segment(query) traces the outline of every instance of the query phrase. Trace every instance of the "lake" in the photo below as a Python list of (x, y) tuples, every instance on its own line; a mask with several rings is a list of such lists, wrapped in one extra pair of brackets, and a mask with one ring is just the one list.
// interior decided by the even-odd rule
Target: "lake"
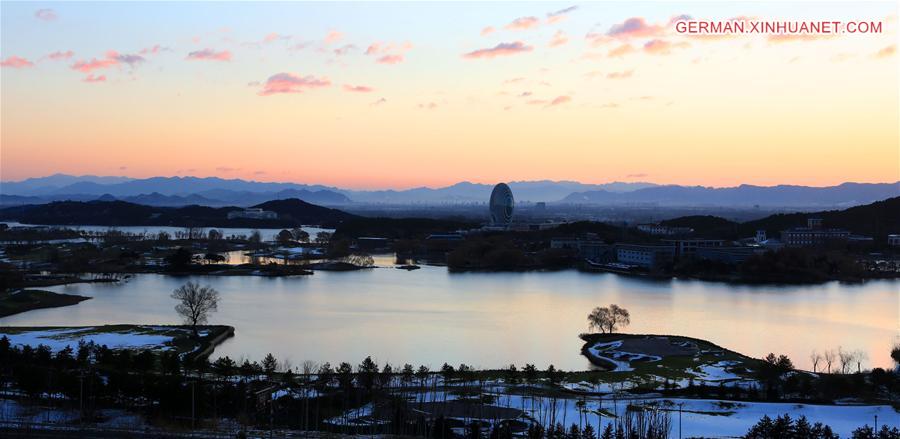
[[(829, 283), (811, 286), (747, 286), (691, 280), (650, 280), (616, 275), (573, 271), (509, 273), (450, 273), (443, 267), (426, 266), (413, 272), (387, 267), (351, 272), (317, 272), (313, 275), (286, 278), (138, 275), (122, 284), (79, 284), (48, 288), (54, 291), (89, 296), (95, 298), (70, 307), (32, 311), (0, 319), (0, 325), (95, 325), (112, 323), (179, 324), (169, 293), (188, 280), (211, 285), (220, 291), (223, 299), (209, 322), (236, 326), (236, 336), (219, 347), (214, 355), (260, 360), (267, 352), (298, 365), (304, 360), (358, 363), (369, 354), (380, 363), (427, 365), (435, 369), (445, 362), (491, 368), (532, 363), (543, 369), (550, 364), (566, 370), (586, 370), (590, 365), (579, 353), (582, 344), (577, 335), (587, 329), (586, 316), (594, 306), (616, 303), (631, 311), (632, 322), (627, 332), (683, 335), (701, 338), (758, 358), (770, 352), (787, 354), (799, 367), (809, 367), (810, 351), (831, 349), (862, 350), (869, 355), (863, 366), (890, 367), (889, 346), (897, 340), (900, 317), (900, 281), (873, 281), (863, 284)], [(378, 264), (390, 264), (390, 258), (377, 258)]]

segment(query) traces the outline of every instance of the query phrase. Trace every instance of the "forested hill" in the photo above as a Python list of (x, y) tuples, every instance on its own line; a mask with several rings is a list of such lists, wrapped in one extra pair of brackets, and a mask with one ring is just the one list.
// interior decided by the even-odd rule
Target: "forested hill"
[(278, 218), (269, 220), (241, 218), (227, 219), (229, 212), (244, 209), (236, 207), (215, 208), (195, 205), (175, 208), (148, 206), (120, 201), (101, 201), (79, 202), (68, 201), (37, 205), (16, 206), (0, 210), (0, 220), (9, 220), (29, 224), (122, 226), (180, 226), (229, 227), (288, 227), (310, 224), (334, 227), (357, 216), (345, 212), (308, 203), (298, 199), (289, 199), (268, 202), (253, 206), (278, 213)]
[(853, 233), (872, 237), (877, 241), (884, 241), (888, 234), (900, 233), (900, 196), (885, 200), (841, 210), (777, 214), (756, 220), (742, 223), (733, 222), (723, 218), (708, 216), (687, 216), (664, 221), (660, 224), (671, 226), (692, 227), (698, 236), (735, 239), (753, 236), (757, 230), (766, 230), (770, 236), (776, 236), (781, 231), (792, 227), (805, 226), (807, 218), (814, 217), (823, 219), (824, 227), (847, 229)]

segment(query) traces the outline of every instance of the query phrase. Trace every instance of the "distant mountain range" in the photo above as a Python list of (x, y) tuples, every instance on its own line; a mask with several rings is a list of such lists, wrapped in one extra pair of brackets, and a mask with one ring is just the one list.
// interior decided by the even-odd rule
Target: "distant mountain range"
[(0, 209), (0, 219), (16, 221), (29, 224), (127, 226), (160, 226), (245, 227), (292, 227), (309, 224), (335, 227), (346, 220), (358, 217), (340, 210), (314, 205), (294, 198), (267, 202), (252, 206), (278, 213), (277, 219), (228, 218), (228, 213), (242, 208), (234, 207), (224, 207), (218, 208), (205, 206), (165, 207), (150, 206), (118, 201), (61, 201), (44, 204), (8, 207)]
[[(0, 205), (11, 206), (66, 201), (116, 200), (151, 206), (176, 206), (198, 205), (215, 207), (234, 206), (250, 206), (273, 200), (295, 198), (314, 204), (339, 207), (354, 204), (425, 204), (432, 205), (473, 203), (482, 204), (487, 202), (493, 185), (464, 182), (441, 188), (422, 187), (403, 190), (352, 190), (326, 186), (289, 183), (272, 183), (210, 177), (156, 177), (141, 179), (120, 177), (76, 176), (58, 174), (46, 177), (33, 178), (17, 182), (0, 182)], [(782, 185), (769, 187), (745, 185), (727, 188), (694, 186), (660, 185), (643, 182), (630, 183), (584, 184), (577, 181), (509, 181), (517, 202), (538, 202), (601, 205), (656, 204), (664, 206), (728, 206), (843, 207), (868, 203), (900, 195), (900, 183), (859, 184), (847, 183), (831, 187), (815, 187)]]
[(575, 204), (605, 204), (650, 203), (666, 206), (705, 206), (792, 206), (796, 207), (833, 206), (850, 206), (864, 204), (886, 199), (900, 195), (900, 182), (871, 184), (849, 183), (828, 187), (816, 187), (781, 185), (768, 187), (748, 185), (724, 188), (716, 188), (697, 186), (682, 186), (672, 185), (649, 187), (625, 193), (615, 193), (607, 191), (592, 191), (572, 193), (564, 198), (561, 202)]

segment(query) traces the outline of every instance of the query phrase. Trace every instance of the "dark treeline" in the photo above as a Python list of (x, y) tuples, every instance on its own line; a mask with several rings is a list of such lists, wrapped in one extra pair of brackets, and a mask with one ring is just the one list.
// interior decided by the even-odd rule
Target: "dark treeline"
[[(213, 361), (180, 356), (172, 352), (114, 350), (87, 342), (53, 352), (46, 346), (12, 346), (6, 336), (0, 338), (0, 388), (5, 396), (19, 399), (25, 405), (53, 406), (80, 412), (83, 422), (101, 421), (104, 408), (123, 408), (142, 415), (154, 426), (216, 429), (221, 420), (236, 421), (241, 428), (311, 430), (364, 434), (397, 434), (447, 439), (460, 437), (501, 439), (524, 435), (531, 439), (660, 439), (670, 437), (675, 424), (671, 407), (630, 404), (616, 416), (602, 410), (566, 421), (562, 403), (585, 403), (577, 395), (558, 390), (558, 384), (585, 372), (561, 372), (551, 366), (542, 372), (532, 365), (483, 372), (462, 364), (458, 368), (445, 364), (438, 371), (407, 364), (395, 369), (389, 364), (380, 366), (368, 357), (355, 366), (345, 362), (335, 366), (305, 362), (296, 367), (269, 354), (260, 362), (223, 357)], [(877, 368), (874, 372), (842, 375), (823, 374), (820, 379), (807, 379), (808, 374), (792, 373), (788, 358), (772, 356), (758, 374), (762, 389), (745, 391), (737, 387), (688, 386), (684, 389), (662, 389), (665, 396), (714, 397), (735, 400), (749, 399), (793, 402), (897, 392), (897, 375)], [(787, 428), (784, 421), (765, 418), (747, 437), (831, 439), (824, 427), (807, 429), (805, 420), (792, 421)], [(514, 392), (525, 392), (521, 409), (525, 417), (510, 416), (520, 408), (505, 406), (492, 395), (490, 380), (502, 379)], [(864, 435), (865, 429), (858, 438), (898, 439), (896, 429)], [(786, 428), (799, 433), (783, 436), (763, 433)], [(599, 370), (589, 379), (601, 382)], [(609, 426), (598, 431), (604, 416)]]

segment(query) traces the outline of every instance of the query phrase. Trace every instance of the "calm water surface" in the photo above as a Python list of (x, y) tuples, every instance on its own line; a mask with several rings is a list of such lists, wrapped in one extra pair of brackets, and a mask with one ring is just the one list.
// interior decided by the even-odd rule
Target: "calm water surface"
[(94, 299), (69, 307), (34, 311), (0, 319), (0, 325), (94, 325), (112, 323), (179, 324), (169, 292), (189, 280), (210, 284), (222, 293), (222, 302), (210, 322), (236, 326), (236, 336), (219, 347), (215, 355), (260, 359), (269, 352), (296, 365), (304, 360), (357, 363), (368, 354), (382, 363), (440, 366), (443, 362), (489, 367), (533, 363), (542, 368), (552, 364), (565, 369), (586, 369), (590, 365), (579, 354), (581, 343), (577, 335), (587, 329), (586, 316), (594, 306), (616, 303), (629, 309), (633, 318), (628, 332), (688, 335), (707, 339), (726, 347), (757, 357), (773, 352), (788, 354), (798, 366), (808, 367), (810, 351), (841, 347), (867, 351), (869, 366), (890, 366), (889, 350), (900, 329), (900, 281), (877, 281), (859, 285), (832, 283), (813, 286), (743, 286), (688, 280), (653, 281), (608, 274), (581, 273), (576, 271), (513, 273), (448, 273), (444, 267), (427, 267), (412, 272), (384, 267), (354, 272), (318, 272), (311, 276), (284, 278), (139, 275), (122, 285), (84, 284), (54, 287), (54, 291), (90, 296)]

